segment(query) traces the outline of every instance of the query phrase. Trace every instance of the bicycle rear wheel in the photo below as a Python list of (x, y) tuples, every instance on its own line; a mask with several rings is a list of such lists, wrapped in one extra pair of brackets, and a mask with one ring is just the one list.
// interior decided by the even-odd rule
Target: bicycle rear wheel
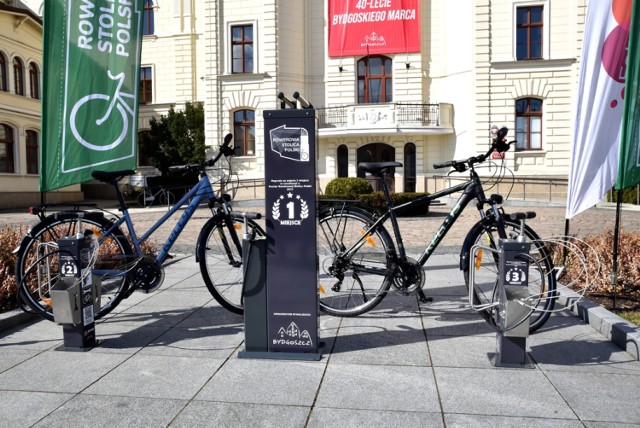
[[(530, 333), (538, 330), (547, 321), (554, 306), (556, 298), (556, 281), (554, 267), (550, 253), (533, 229), (525, 225), (524, 233), (531, 245), (528, 284), (529, 290), (527, 304), (532, 311), (530, 321)], [(497, 301), (498, 283), (498, 272), (499, 254), (494, 252), (481, 250), (476, 253), (474, 263), (475, 275), (474, 298), (473, 305), (484, 305)], [(469, 262), (472, 257), (470, 250), (474, 245), (478, 244), (497, 249), (499, 240), (496, 221), (484, 226), (481, 221), (475, 225), (469, 233), (466, 238), (462, 256), (463, 263), (462, 267), (466, 286), (469, 290)], [(479, 311), (482, 317), (491, 325), (496, 326), (497, 307)], [(514, 239), (519, 235), (520, 223), (505, 221), (506, 234), (509, 238)]]
[(139, 193), (137, 198), (137, 202), (139, 206), (145, 208), (153, 204), (153, 203), (155, 199), (154, 195), (149, 191), (145, 190), (140, 193)]
[[(105, 233), (113, 224), (99, 213), (82, 213), (81, 225), (78, 229), (79, 212), (67, 212), (49, 216), (33, 227), (22, 240), (17, 257), (16, 268), (16, 279), (19, 286), (19, 298), (34, 312), (49, 320), (53, 320), (51, 301), (49, 292), (59, 273), (59, 265), (56, 257), (42, 257), (47, 253), (57, 249), (57, 240), (63, 237), (75, 236), (78, 231), (83, 232), (89, 229), (98, 240), (98, 245), (92, 272), (102, 278), (100, 311), (94, 316), (99, 319), (115, 308), (125, 295), (128, 285), (126, 270), (136, 260), (129, 243), (118, 228), (106, 237)], [(39, 259), (40, 266), (33, 266)]]
[[(390, 287), (393, 274), (392, 263), (386, 254), (393, 249), (392, 241), (386, 230), (380, 227), (373, 231), (368, 230), (373, 221), (370, 214), (356, 207), (327, 207), (320, 212), (318, 231), (318, 252), (320, 267), (319, 278), (320, 310), (335, 316), (356, 316), (371, 310), (383, 300)], [(347, 251), (359, 241), (358, 247), (347, 255)]]
[[(230, 231), (223, 216), (215, 216), (207, 221), (201, 230), (198, 240), (197, 256), (202, 276), (208, 289), (214, 298), (225, 308), (237, 314), (243, 314), (243, 301), (242, 297), (243, 281), (242, 252), (242, 235), (244, 231), (244, 218), (239, 216), (232, 218), (233, 223)], [(247, 218), (248, 229), (250, 233), (255, 231), (256, 236), (265, 236), (264, 232), (258, 224)], [(231, 233), (234, 233), (240, 245), (235, 244)]]

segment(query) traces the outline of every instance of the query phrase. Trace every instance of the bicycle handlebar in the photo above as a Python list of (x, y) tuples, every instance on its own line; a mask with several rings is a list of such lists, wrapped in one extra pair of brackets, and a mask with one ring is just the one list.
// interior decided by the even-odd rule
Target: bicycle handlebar
[(464, 172), (469, 168), (476, 164), (483, 162), (490, 156), (493, 151), (497, 151), (499, 153), (504, 153), (509, 149), (510, 145), (516, 142), (516, 140), (506, 142), (506, 136), (508, 132), (508, 128), (502, 126), (498, 131), (490, 147), (486, 153), (481, 155), (471, 157), (465, 160), (453, 160), (441, 163), (433, 164), (434, 169), (450, 167), (459, 172)]
[(237, 216), (249, 219), (257, 220), (255, 219), (261, 219), (262, 217), (261, 213), (253, 212), (229, 211), (231, 212), (228, 213), (232, 216)]
[(214, 166), (217, 162), (223, 155), (226, 157), (233, 156), (234, 152), (234, 148), (231, 144), (233, 136), (230, 132), (225, 137), (223, 143), (219, 146), (219, 150), (216, 156), (212, 159), (208, 160), (195, 164), (177, 165), (169, 167), (169, 171), (174, 172), (184, 172), (194, 170), (201, 172), (203, 172), (205, 167), (209, 167)]

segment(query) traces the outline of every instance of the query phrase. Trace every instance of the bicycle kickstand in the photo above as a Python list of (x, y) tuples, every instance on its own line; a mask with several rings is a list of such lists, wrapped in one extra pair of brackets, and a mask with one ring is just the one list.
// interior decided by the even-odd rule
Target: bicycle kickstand
[(427, 297), (424, 293), (423, 289), (421, 288), (420, 287), (417, 291), (419, 300), (421, 303), (426, 303), (433, 302), (433, 297)]

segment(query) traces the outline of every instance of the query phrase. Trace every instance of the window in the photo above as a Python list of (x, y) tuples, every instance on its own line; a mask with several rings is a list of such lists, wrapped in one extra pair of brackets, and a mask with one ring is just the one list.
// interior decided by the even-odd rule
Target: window
[(414, 143), (407, 143), (404, 147), (404, 192), (416, 192), (416, 147)]
[(516, 130), (517, 150), (537, 150), (542, 149), (542, 100), (534, 98), (524, 98), (516, 101)]
[(14, 89), (16, 94), (20, 95), (24, 95), (24, 76), (23, 65), (22, 61), (18, 58), (14, 58), (13, 61), (14, 83)]
[(346, 145), (340, 145), (337, 150), (337, 177), (348, 177), (348, 149)]
[(236, 154), (240, 156), (255, 156), (255, 112), (252, 110), (239, 110), (234, 113), (234, 133), (236, 145)]
[(253, 73), (253, 25), (243, 25), (241, 26), (235, 26), (231, 27), (232, 53), (232, 73)]
[(154, 35), (154, 5), (152, 0), (145, 0), (144, 10), (143, 15), (143, 35)]
[(516, 13), (516, 58), (520, 60), (542, 59), (543, 27), (543, 6), (537, 6), (535, 7), (518, 7)]
[(38, 174), (39, 170), (38, 157), (38, 132), (31, 130), (26, 130), (26, 149), (27, 171), (28, 174)]
[(37, 65), (31, 61), (29, 64), (29, 72), (30, 94), (31, 98), (40, 99), (39, 86), (39, 73)]
[(358, 104), (373, 103), (386, 103), (392, 101), (392, 62), (390, 58), (382, 56), (368, 56), (358, 61), (357, 67), (358, 91)]
[(7, 69), (7, 65), (6, 58), (2, 52), (0, 52), (0, 91), (8, 91)]
[(0, 172), (13, 173), (14, 171), (14, 136), (13, 129), (7, 125), (3, 124), (0, 124)]
[(153, 82), (152, 77), (152, 67), (142, 67), (140, 70), (140, 85), (139, 104), (151, 104), (153, 100), (152, 93)]

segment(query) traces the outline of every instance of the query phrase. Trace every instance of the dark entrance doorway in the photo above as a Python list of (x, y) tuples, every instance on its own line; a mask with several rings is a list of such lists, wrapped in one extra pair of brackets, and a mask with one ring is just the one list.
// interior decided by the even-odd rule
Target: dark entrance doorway
[[(372, 162), (395, 161), (395, 148), (387, 144), (381, 143), (371, 143), (357, 149), (357, 163), (364, 162)], [(378, 177), (370, 176), (366, 176), (364, 172), (358, 169), (358, 177), (367, 179), (371, 184), (375, 192), (382, 191), (381, 181)], [(386, 177), (386, 181), (390, 191), (395, 191), (394, 167)]]

